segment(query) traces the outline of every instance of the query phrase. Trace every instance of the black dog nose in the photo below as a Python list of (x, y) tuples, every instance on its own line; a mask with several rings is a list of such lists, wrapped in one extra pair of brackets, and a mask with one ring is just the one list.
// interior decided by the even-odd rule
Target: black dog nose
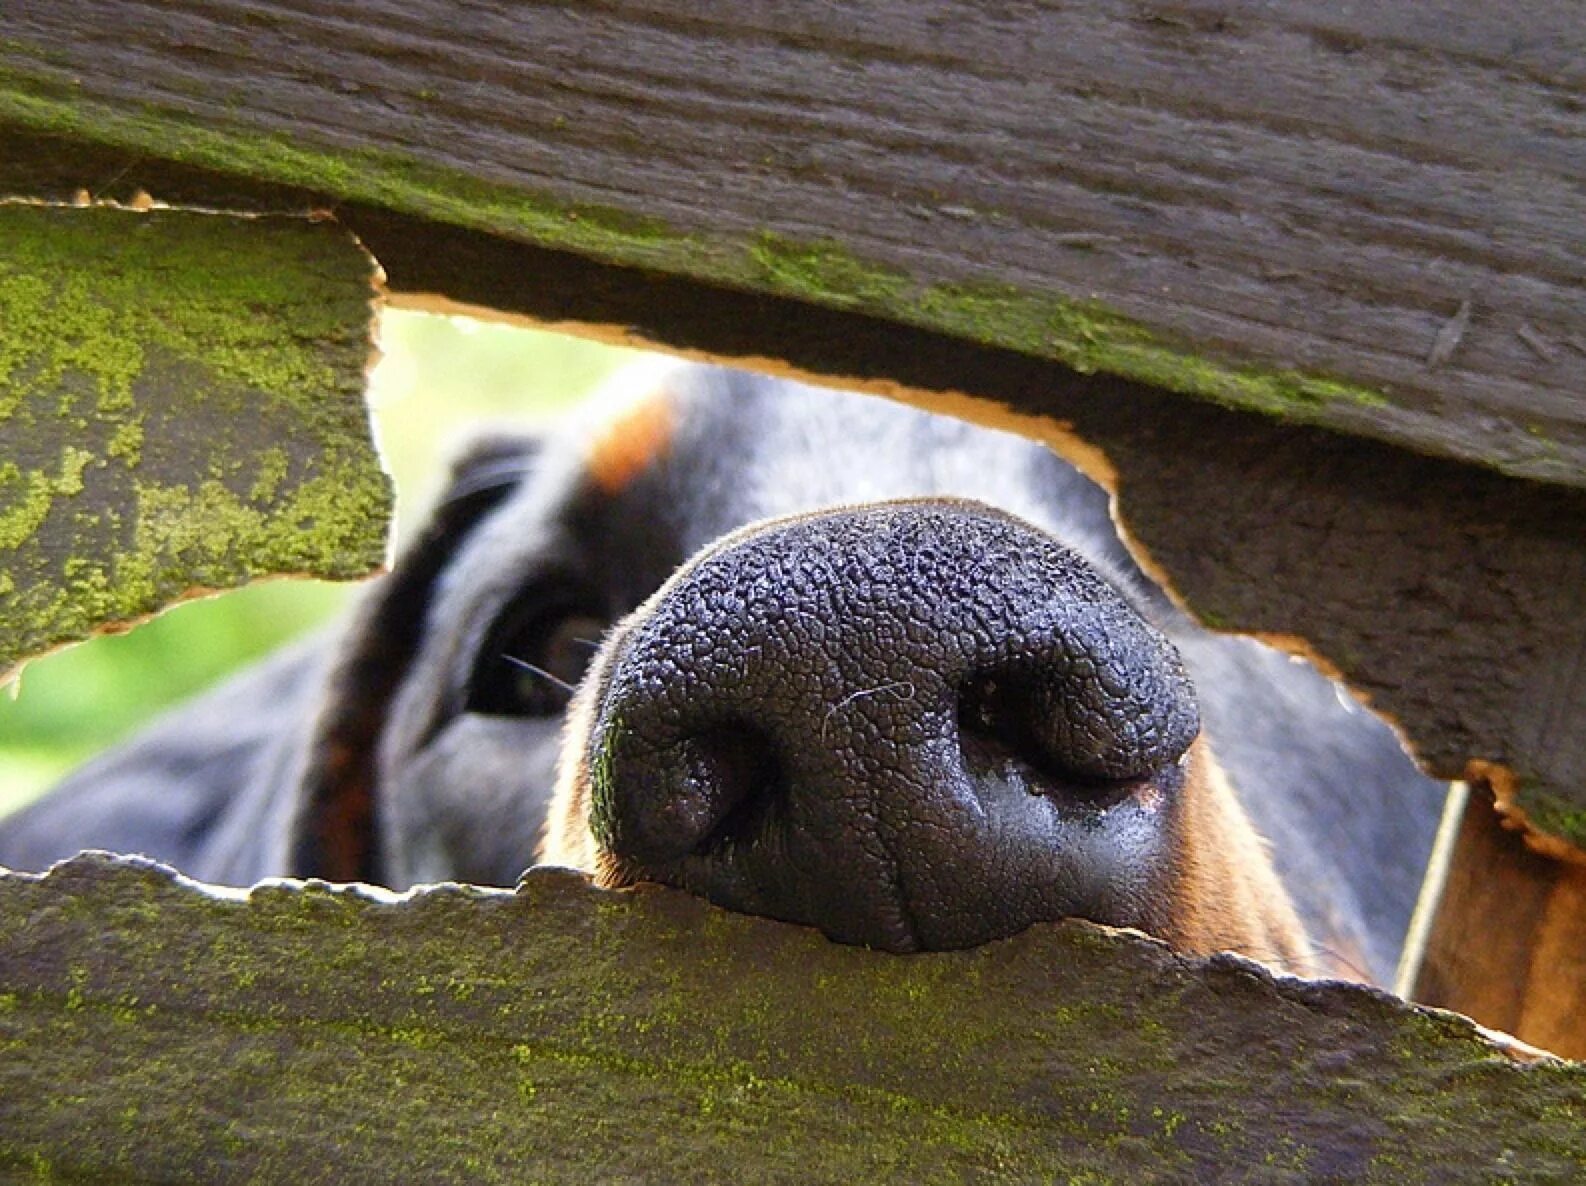
[(680, 571), (638, 615), (615, 653), (587, 748), (592, 834), (627, 876), (680, 885), (733, 908), (818, 925), (834, 938), (897, 950), (962, 946), (1013, 933), (1038, 920), (1079, 915), (1118, 925), (1149, 926), (1171, 864), (1168, 847), (1185, 753), (1200, 729), (1192, 690), (1172, 647), (1080, 558), (1034, 527), (977, 503), (938, 501), (883, 504), (782, 521), (733, 535)]

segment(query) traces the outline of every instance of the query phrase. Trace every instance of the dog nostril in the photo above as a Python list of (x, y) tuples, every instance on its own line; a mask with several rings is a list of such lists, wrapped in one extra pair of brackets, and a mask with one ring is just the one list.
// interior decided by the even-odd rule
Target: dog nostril
[(718, 845), (742, 829), (734, 821), (764, 808), (778, 779), (778, 767), (768, 738), (753, 725), (735, 721), (680, 737), (646, 762), (642, 771), (625, 776), (614, 771), (630, 807), (622, 813), (624, 834), (613, 847), (643, 862), (669, 862)]
[(1097, 705), (1093, 689), (1056, 671), (980, 673), (966, 680), (959, 688), (958, 715), (962, 743), (984, 758), (1013, 758), (1031, 769), (1046, 783), (1056, 783), (1072, 789), (1093, 788), (1099, 793), (1131, 783), (1178, 758), (1193, 736), (1193, 729), (1178, 743), (1162, 744), (1164, 732), (1184, 734), (1183, 726), (1171, 719), (1180, 715), (1177, 705), (1158, 710), (1169, 721), (1151, 722), (1147, 711), (1131, 719), (1118, 719), (1122, 704)]
[(1005, 676), (980, 675), (967, 680), (959, 690), (958, 711), (961, 743), (973, 755), (992, 760), (1016, 759), (1042, 776), (1042, 781), (1070, 781), (1073, 777), (1038, 739), (1032, 726), (1035, 710), (1032, 696), (1026, 682)]

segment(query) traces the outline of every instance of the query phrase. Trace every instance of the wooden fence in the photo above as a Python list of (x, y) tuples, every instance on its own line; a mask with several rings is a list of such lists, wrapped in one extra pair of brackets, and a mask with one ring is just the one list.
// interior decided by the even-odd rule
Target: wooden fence
[[(1540, 856), (1499, 828), (1486, 790), (1472, 797), (1421, 987), (1426, 997), (1586, 1050), (1586, 592), (1586, 24), (1565, 0), (1345, 6), (1302, 0), (1027, 5), (544, 3), (11, 2), (0, 17), (0, 461), (0, 663), (261, 571), (365, 572), (379, 557), (387, 493), (367, 450), (358, 401), (379, 261), (395, 303), (506, 316), (873, 389), (1041, 436), (1110, 486), (1144, 562), (1208, 623), (1264, 634), (1319, 658), (1398, 722), (1430, 770), (1488, 787)], [(281, 1177), (290, 1125), (300, 1168), (406, 1150), (460, 1177), (635, 1177), (694, 1158), (701, 1172), (958, 1174), (1196, 1172), (1211, 1163), (1250, 1181), (1340, 1175), (1558, 1179), (1581, 1166), (1576, 1069), (1514, 1066), (1466, 1029), (1356, 991), (1280, 984), (1230, 963), (1187, 964), (1139, 942), (1066, 927), (984, 953), (894, 962), (653, 895), (610, 900), (559, 887), (556, 921), (534, 922), (513, 900), (448, 894), (396, 907), (317, 891), (267, 891), (250, 905), (215, 901), (151, 873), (84, 864), (48, 883), (4, 881), (2, 1156), (43, 1176)], [(574, 934), (606, 972), (666, 947), (690, 1005), (675, 1012), (586, 989), (587, 974), (526, 951), (568, 951)], [(511, 981), (487, 1022), (402, 969), (445, 964), (419, 933), (443, 916), (471, 984), (498, 958)], [(872, 986), (873, 1076), (824, 1033), (818, 1004)], [(140, 1116), (162, 1116), (235, 1062), (183, 1137), (143, 1138)], [(539, 991), (566, 1005), (547, 1038), (498, 1011)], [(984, 1060), (940, 1019), (984, 1007)], [(746, 1046), (691, 1029), (719, 1004)], [(717, 993), (712, 967), (754, 980), (765, 995)], [(691, 918), (688, 943), (641, 936), (673, 915)], [(153, 199), (225, 214), (148, 210)]]

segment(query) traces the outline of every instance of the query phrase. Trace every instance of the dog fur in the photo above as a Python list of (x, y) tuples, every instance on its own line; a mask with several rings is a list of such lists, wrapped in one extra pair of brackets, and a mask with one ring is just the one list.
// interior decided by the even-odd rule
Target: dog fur
[[(79, 770), (47, 797), (0, 823), (0, 864), (34, 870), (85, 847), (144, 852), (202, 879), (242, 885), (273, 874), (368, 880), (400, 887), (449, 878), (507, 885), (535, 859), (579, 866), (613, 887), (648, 878), (646, 865), (613, 852), (591, 825), (591, 738), (614, 667), (663, 594), (727, 541), (753, 537), (789, 517), (908, 499), (967, 500), (1009, 514), (1071, 550), (1144, 622), (1171, 639), (1195, 683), (1204, 730), (1183, 758), (1183, 784), (1173, 783), (1170, 847), (1146, 909), (1123, 919), (1194, 953), (1232, 948), (1295, 972), (1325, 972), (1383, 983), (1391, 973), (1436, 821), (1441, 789), (1417, 773), (1384, 727), (1310, 669), (1242, 639), (1213, 635), (1190, 621), (1141, 573), (1118, 538), (1104, 494), (1040, 445), (889, 403), (710, 368), (669, 366), (633, 379), (550, 437), (488, 436), (462, 457), (425, 527), (342, 627), (265, 662)], [(603, 633), (565, 713), (551, 681), (524, 694), (533, 712), (480, 711), (479, 684), (513, 686), (493, 648), (505, 617), (534, 613), (533, 590), (556, 603), (544, 612)]]

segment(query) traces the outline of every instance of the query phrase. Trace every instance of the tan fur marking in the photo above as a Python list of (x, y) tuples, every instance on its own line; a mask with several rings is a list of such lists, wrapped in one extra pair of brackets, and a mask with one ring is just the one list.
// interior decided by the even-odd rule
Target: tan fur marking
[(590, 802), (587, 751), (596, 706), (606, 684), (605, 673), (614, 649), (609, 641), (600, 650), (570, 703), (566, 715), (558, 759), (556, 784), (536, 862), (597, 872), (601, 854), (589, 828)]
[(603, 429), (590, 446), (586, 464), (589, 474), (606, 494), (619, 494), (653, 461), (668, 448), (675, 425), (675, 412), (663, 392), (654, 392), (620, 410)]
[[(1160, 936), (1178, 948), (1197, 955), (1230, 949), (1295, 975), (1314, 975), (1320, 971), (1291, 902), (1270, 863), (1263, 842), (1246, 817), (1204, 737), (1192, 746), (1189, 776), (1185, 783), (1178, 875), (1169, 933)], [(1328, 973), (1344, 973), (1344, 969), (1325, 968)]]

